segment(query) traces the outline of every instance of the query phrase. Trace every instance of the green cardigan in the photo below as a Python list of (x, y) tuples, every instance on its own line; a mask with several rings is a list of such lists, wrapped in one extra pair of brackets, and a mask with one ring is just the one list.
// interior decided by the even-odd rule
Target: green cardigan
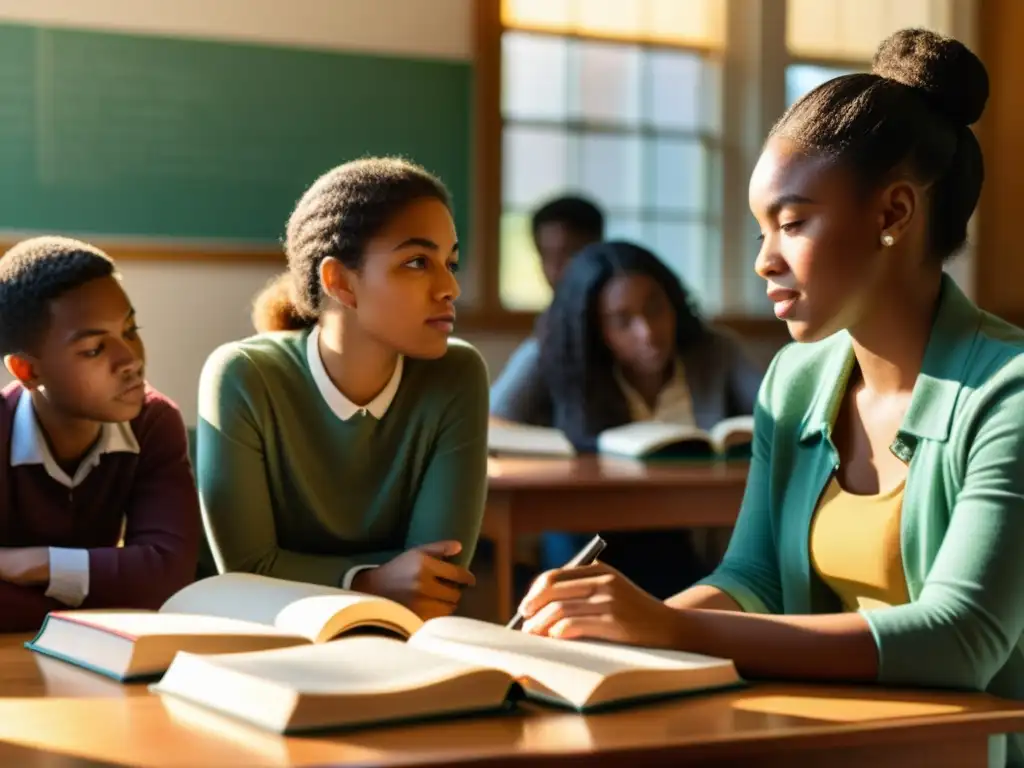
[[(880, 683), (979, 690), (1007, 698), (1024, 699), (1024, 353), (1024, 332), (978, 309), (947, 276), (910, 406), (890, 450), (909, 465), (902, 512), (901, 549), (910, 602), (901, 606), (862, 611), (878, 646)], [(727, 592), (747, 612), (782, 614), (838, 612), (838, 601), (812, 571), (809, 554), (809, 527), (820, 496), (840, 461), (830, 434), (854, 360), (850, 336), (843, 331), (817, 343), (789, 345), (776, 356), (763, 383), (755, 416), (755, 443), (748, 484), (731, 543), (721, 565), (703, 582)], [(1007, 748), (1011, 764), (1024, 764), (1024, 738), (1012, 737)]]

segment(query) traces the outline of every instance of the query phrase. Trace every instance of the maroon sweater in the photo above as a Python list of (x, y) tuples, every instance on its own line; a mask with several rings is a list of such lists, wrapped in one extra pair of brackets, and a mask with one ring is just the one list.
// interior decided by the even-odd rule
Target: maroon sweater
[[(194, 580), (201, 529), (198, 496), (188, 456), (187, 435), (180, 411), (172, 401), (149, 387), (140, 415), (129, 423), (139, 446), (139, 453), (105, 453), (81, 484), (71, 490), (50, 477), (43, 465), (10, 466), (12, 424), (22, 387), (14, 382), (0, 392), (0, 547), (52, 546), (89, 549), (89, 593), (81, 608), (158, 608), (170, 595)], [(47, 612), (68, 607), (44, 595), (46, 587), (24, 587), (0, 581), (0, 632), (38, 630)], [(124, 523), (124, 546), (118, 547)]]

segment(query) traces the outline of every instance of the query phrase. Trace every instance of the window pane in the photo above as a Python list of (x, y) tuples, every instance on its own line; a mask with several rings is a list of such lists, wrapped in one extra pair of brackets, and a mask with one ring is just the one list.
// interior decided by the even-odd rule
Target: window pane
[(551, 291), (544, 278), (532, 239), (529, 213), (506, 213), (502, 215), (500, 227), (500, 247), (499, 297), (502, 305), (507, 309), (522, 311), (541, 311), (547, 306), (551, 298)]
[(802, 96), (827, 81), (839, 76), (852, 73), (849, 69), (811, 65), (795, 64), (787, 67), (785, 75), (786, 83), (786, 102), (787, 108), (797, 101)]
[(647, 79), (646, 101), (650, 108), (651, 121), (655, 127), (664, 128), (697, 129), (700, 123), (703, 65), (701, 58), (696, 54), (659, 50), (646, 52)]
[(640, 121), (641, 101), (641, 55), (639, 49), (620, 45), (588, 42), (581, 42), (576, 48), (576, 62), (575, 71), (578, 75), (573, 102), (573, 113), (585, 121), (606, 122), (635, 125)]
[(655, 221), (648, 224), (648, 238), (652, 251), (678, 275), (687, 287), (693, 290), (699, 300), (705, 281), (705, 265), (708, 260), (705, 251), (705, 226), (699, 222), (686, 223)]
[(658, 41), (697, 45), (719, 45), (723, 41), (724, 35), (726, 0), (648, 0), (647, 27), (651, 38)]
[(787, 0), (787, 46), (792, 53), (806, 56), (869, 61), (882, 40), (899, 29), (907, 27), (925, 27), (949, 34), (951, 30), (941, 28), (945, 21), (935, 10), (942, 10), (929, 0), (803, 0)]
[(645, 225), (639, 218), (626, 216), (612, 216), (606, 221), (606, 240), (624, 240), (639, 244), (646, 244), (645, 235)]
[(567, 71), (570, 46), (564, 38), (531, 35), (522, 33), (509, 32), (502, 35), (502, 94), (503, 110), (506, 115), (523, 119), (541, 119), (564, 120), (567, 114)]
[(659, 210), (699, 212), (706, 208), (707, 177), (704, 150), (698, 141), (668, 139), (650, 140), (648, 159), (654, 180), (652, 207)]
[(529, 128), (509, 125), (503, 130), (503, 206), (530, 209), (544, 198), (564, 191), (569, 184), (569, 160), (570, 142), (569, 135), (562, 130)]
[(502, 0), (501, 15), (503, 23), (507, 26), (512, 27), (519, 26), (560, 30), (567, 30), (573, 26), (574, 18), (573, 8), (575, 0)]
[(589, 134), (581, 138), (580, 185), (583, 190), (595, 197), (604, 208), (639, 209), (642, 204), (642, 141), (636, 136), (601, 135)]

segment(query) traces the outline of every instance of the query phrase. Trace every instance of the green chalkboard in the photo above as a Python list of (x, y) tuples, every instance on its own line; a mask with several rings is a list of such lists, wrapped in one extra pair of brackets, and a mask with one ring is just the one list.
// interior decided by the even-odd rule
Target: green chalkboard
[(418, 60), (251, 45), (0, 24), (0, 228), (243, 242), (279, 242), (291, 207), (312, 180), (335, 164), (370, 154), (402, 154), (443, 177), (455, 198), (457, 223), (464, 236), (468, 221), (472, 67), (468, 63)]

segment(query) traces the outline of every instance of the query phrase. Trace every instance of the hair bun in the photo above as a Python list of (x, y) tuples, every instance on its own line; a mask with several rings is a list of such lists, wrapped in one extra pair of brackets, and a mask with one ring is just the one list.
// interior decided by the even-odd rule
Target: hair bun
[(922, 91), (935, 109), (960, 126), (972, 125), (982, 115), (989, 93), (989, 79), (984, 63), (960, 41), (923, 29), (904, 29), (895, 33), (881, 43), (873, 58), (872, 67), (873, 73)]

